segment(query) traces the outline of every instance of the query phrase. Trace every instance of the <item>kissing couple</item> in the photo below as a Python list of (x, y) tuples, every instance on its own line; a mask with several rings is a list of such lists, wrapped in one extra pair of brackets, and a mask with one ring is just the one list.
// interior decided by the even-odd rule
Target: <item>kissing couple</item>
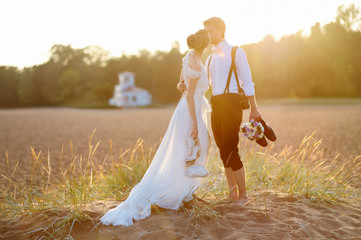
[[(189, 49), (182, 61), (182, 69), (177, 87), (183, 94), (172, 116), (166, 132), (159, 146), (149, 167), (141, 180), (131, 191), (127, 199), (101, 217), (100, 221), (105, 225), (110, 224), (128, 226), (133, 224), (133, 220), (141, 220), (151, 215), (151, 205), (156, 205), (162, 208), (176, 210), (186, 202), (193, 199), (192, 194), (200, 187), (203, 177), (190, 177), (185, 174), (186, 166), (185, 160), (189, 151), (189, 139), (198, 140), (199, 148), (196, 164), (202, 166), (206, 166), (210, 148), (212, 132), (225, 169), (225, 173), (229, 189), (228, 199), (235, 205), (244, 206), (247, 201), (247, 197), (244, 167), (239, 154), (238, 147), (240, 126), (243, 114), (239, 91), (243, 92), (250, 105), (250, 119), (261, 121), (261, 116), (256, 103), (254, 86), (246, 54), (242, 48), (233, 47), (225, 39), (226, 26), (223, 20), (217, 17), (212, 17), (203, 22), (204, 28), (187, 37), (187, 42)], [(203, 66), (201, 59), (204, 51), (210, 44), (214, 44), (213, 51)], [(209, 103), (204, 94), (210, 88), (212, 95)], [(230, 70), (231, 66), (236, 66), (235, 75)], [(242, 82), (242, 88), (238, 80), (238, 77)]]

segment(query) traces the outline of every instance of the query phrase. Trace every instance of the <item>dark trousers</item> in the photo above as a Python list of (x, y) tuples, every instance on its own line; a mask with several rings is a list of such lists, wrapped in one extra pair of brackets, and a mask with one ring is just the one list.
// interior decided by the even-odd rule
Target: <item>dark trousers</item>
[(242, 117), (243, 113), (240, 107), (240, 103), (238, 94), (229, 93), (213, 96), (212, 96), (210, 101), (212, 108), (211, 117), (211, 121), (212, 129), (216, 144), (219, 149), (221, 158), (225, 167), (230, 167), (234, 171), (241, 169), (243, 166), (238, 150), (239, 137), (240, 125), (242, 121)]

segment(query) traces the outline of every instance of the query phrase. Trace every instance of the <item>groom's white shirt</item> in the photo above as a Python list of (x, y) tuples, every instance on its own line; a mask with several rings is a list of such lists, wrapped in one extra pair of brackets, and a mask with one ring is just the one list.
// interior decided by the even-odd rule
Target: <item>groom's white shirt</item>
[[(231, 55), (232, 45), (228, 44), (226, 39), (213, 48), (214, 53), (210, 63), (209, 74), (209, 80), (213, 91), (213, 95), (223, 94), (226, 86), (229, 71), (231, 64)], [(254, 83), (252, 81), (250, 68), (248, 63), (246, 54), (242, 48), (238, 48), (235, 59), (237, 69), (237, 73), (241, 86), (243, 82), (243, 88), (246, 96), (250, 96), (255, 95)], [(238, 89), (235, 76), (233, 73), (230, 82), (229, 92), (234, 93), (238, 93)], [(205, 62), (205, 65), (207, 68), (210, 57), (210, 55)]]

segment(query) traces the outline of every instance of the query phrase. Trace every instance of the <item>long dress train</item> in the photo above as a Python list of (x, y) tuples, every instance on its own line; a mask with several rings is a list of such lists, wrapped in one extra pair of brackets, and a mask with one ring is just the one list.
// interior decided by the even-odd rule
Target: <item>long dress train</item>
[[(151, 205), (156, 205), (162, 208), (177, 210), (185, 202), (192, 200), (192, 194), (200, 185), (203, 179), (187, 177), (185, 173), (186, 141), (191, 136), (191, 120), (188, 109), (186, 98), (186, 94), (183, 94), (172, 116), (166, 132), (154, 157), (149, 167), (141, 180), (131, 191), (127, 199), (116, 207), (109, 210), (106, 214), (101, 217), (100, 221), (105, 225), (113, 224), (115, 226), (119, 225), (128, 226), (133, 224), (133, 220), (141, 220), (151, 215)], [(190, 78), (200, 77), (197, 83), (194, 96), (196, 116), (198, 127), (198, 137), (201, 147), (200, 156), (196, 163), (206, 165), (209, 151), (210, 139), (208, 132), (210, 129), (210, 107), (204, 94), (208, 87), (208, 81), (206, 72), (203, 66), (200, 72), (192, 70), (188, 64), (188, 59), (191, 52), (190, 50), (183, 59), (183, 65), (182, 69), (186, 87)]]

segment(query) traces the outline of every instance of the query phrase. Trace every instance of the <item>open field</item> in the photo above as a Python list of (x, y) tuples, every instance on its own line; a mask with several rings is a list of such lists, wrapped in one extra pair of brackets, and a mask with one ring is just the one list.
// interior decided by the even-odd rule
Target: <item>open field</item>
[[(74, 155), (81, 154), (86, 155), (88, 151), (88, 140), (94, 129), (97, 129), (93, 141), (100, 143), (94, 157), (99, 162), (103, 161), (104, 157), (110, 150), (110, 139), (112, 143), (112, 149), (118, 157), (122, 151), (134, 145), (138, 138), (142, 138), (146, 144), (153, 145), (159, 143), (162, 136), (165, 132), (169, 121), (173, 113), (174, 107), (158, 109), (98, 110), (61, 108), (62, 109), (39, 108), (0, 110), (0, 174), (6, 170), (6, 150), (12, 167), (19, 161), (20, 167), (30, 163), (31, 151), (30, 147), (33, 146), (36, 153), (41, 152), (46, 157), (49, 149), (54, 169), (67, 166), (71, 160), (70, 152), (70, 140), (73, 145)], [(305, 136), (309, 136), (316, 129), (315, 139), (323, 139), (324, 157), (333, 158), (340, 153), (339, 159), (348, 158), (353, 158), (361, 153), (361, 104), (334, 105), (320, 104), (306, 104), (302, 105), (282, 104), (267, 104), (260, 107), (263, 117), (273, 128), (278, 138), (273, 147), (272, 151), (277, 152), (288, 146), (297, 147)], [(244, 114), (243, 122), (248, 120), (248, 110)], [(64, 147), (62, 160), (57, 161), (61, 156), (62, 145)], [(258, 150), (266, 151), (259, 146)]]
[[(267, 103), (260, 106), (264, 119), (275, 129), (278, 141), (264, 149), (242, 138), (242, 155), (246, 166), (250, 201), (245, 208), (231, 206), (221, 201), (227, 194), (221, 163), (213, 145), (213, 155), (208, 165), (211, 174), (196, 194), (200, 197), (176, 211), (153, 208), (151, 217), (137, 222), (132, 227), (120, 227), (97, 225), (102, 214), (120, 203), (143, 174), (155, 149), (166, 129), (174, 108), (111, 110), (53, 109), (47, 108), (0, 110), (0, 165), (2, 200), (0, 207), (11, 219), (0, 221), (0, 239), (11, 239), (18, 237), (32, 240), (40, 233), (48, 239), (67, 234), (67, 239), (235, 239), (241, 237), (245, 239), (357, 239), (361, 234), (361, 222), (360, 159), (354, 157), (361, 155), (361, 105), (357, 102), (350, 104), (293, 104)], [(312, 134), (315, 130), (314, 139), (323, 139), (321, 144), (308, 140), (299, 148), (304, 137)], [(125, 149), (134, 147), (138, 138), (144, 139), (143, 147), (124, 153)], [(57, 179), (68, 184), (57, 186)], [(10, 180), (18, 187), (11, 187)], [(247, 111), (243, 121), (247, 121)], [(18, 206), (14, 201), (22, 202)], [(34, 146), (34, 153), (29, 147)], [(333, 160), (338, 153), (338, 158)]]

